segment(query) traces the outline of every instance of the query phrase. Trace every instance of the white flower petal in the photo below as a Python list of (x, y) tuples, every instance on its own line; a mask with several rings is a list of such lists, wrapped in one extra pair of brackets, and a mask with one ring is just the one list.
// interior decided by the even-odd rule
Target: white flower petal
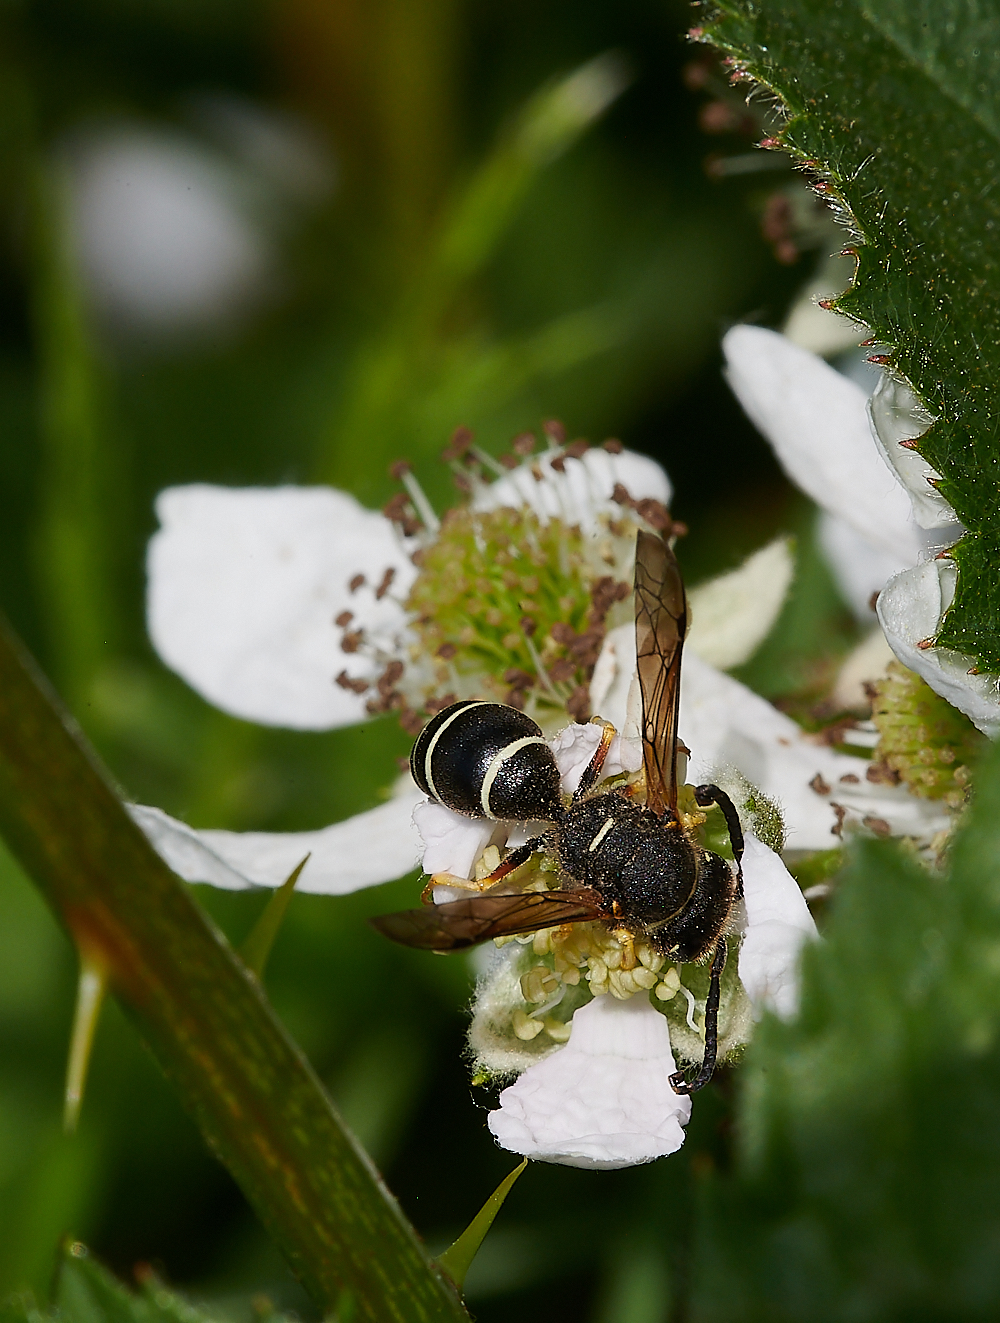
[(777, 333), (758, 327), (737, 325), (723, 339), (729, 383), (750, 418), (771, 443), (788, 476), (823, 509), (851, 524), (860, 535), (912, 565), (922, 546), (913, 523), (908, 498), (875, 446), (868, 421), (866, 396), (862, 389), (812, 354)]
[(743, 863), (744, 898), (748, 921), (739, 956), (738, 968), (739, 976), (758, 1016), (767, 1008), (786, 1019), (794, 1014), (798, 1004), (798, 967), (800, 950), (806, 940), (817, 936), (816, 927), (800, 889), (779, 856), (751, 834), (746, 833)]
[(871, 599), (895, 573), (910, 566), (914, 558), (891, 553), (860, 535), (852, 524), (822, 511), (817, 526), (818, 540), (842, 596), (862, 624), (872, 621)]
[(582, 776), (602, 739), (603, 728), (595, 723), (580, 723), (572, 722), (549, 741), (560, 773), (562, 790), (568, 794), (573, 794), (578, 787)]
[(503, 1148), (537, 1160), (590, 1169), (613, 1169), (647, 1162), (678, 1150), (691, 1112), (691, 1098), (674, 1093), (668, 1079), (676, 1069), (666, 1019), (641, 995), (622, 1002), (603, 995), (575, 1012), (569, 1044), (524, 1072), (515, 1084), (501, 1092), (499, 1109), (489, 1114), (489, 1128)]
[(971, 719), (978, 729), (993, 738), (1000, 736), (1000, 680), (993, 674), (970, 675), (971, 660), (952, 650), (934, 647), (922, 648), (921, 643), (934, 637), (944, 612), (953, 599), (957, 574), (955, 563), (946, 558), (932, 560), (896, 575), (885, 587), (877, 602), (878, 617), (892, 650), (904, 665), (921, 675), (934, 690)]
[(413, 810), (413, 822), (424, 845), (422, 864), (425, 874), (449, 873), (456, 877), (471, 878), (474, 864), (491, 840), (497, 829), (497, 823), (493, 820), (468, 818), (430, 799), (422, 799)]
[(554, 453), (535, 457), (476, 493), (473, 505), (478, 510), (492, 510), (505, 506), (529, 508), (542, 519), (557, 517), (572, 525), (579, 524), (584, 530), (595, 529), (598, 515), (604, 512), (620, 516), (623, 509), (611, 500), (615, 486), (621, 483), (635, 500), (653, 498), (668, 506), (673, 490), (666, 473), (655, 461), (634, 452), (624, 451), (617, 455), (595, 448), (587, 451), (580, 459), (566, 457), (562, 473), (551, 468)]
[[(888, 824), (893, 834), (925, 837), (947, 825), (947, 816), (939, 804), (910, 795), (905, 789), (867, 781), (868, 760), (839, 753), (810, 739), (793, 720), (741, 683), (707, 664), (694, 651), (685, 653), (681, 683), (680, 736), (692, 752), (686, 778), (693, 783), (716, 781), (724, 786), (731, 768), (779, 804), (788, 833), (790, 849), (825, 849), (836, 845), (837, 805), (846, 810), (848, 826), (856, 826), (869, 817)], [(604, 647), (613, 660), (604, 668), (613, 676), (597, 709), (605, 719), (624, 724), (635, 673), (634, 627), (628, 624), (608, 633)]]
[(824, 849), (837, 845), (835, 804), (847, 812), (849, 826), (862, 825), (867, 817), (886, 824), (893, 835), (927, 836), (947, 824), (947, 815), (939, 804), (912, 796), (901, 786), (887, 786), (867, 781), (868, 760), (837, 752), (810, 739), (795, 722), (733, 678), (711, 668), (695, 655), (685, 657), (681, 687), (680, 735), (692, 751), (688, 774), (690, 782), (726, 781), (726, 768), (733, 768), (780, 805), (788, 834), (789, 849)]
[[(149, 544), (149, 635), (161, 657), (207, 699), (225, 711), (250, 720), (302, 729), (327, 729), (363, 719), (364, 699), (333, 682), (338, 672), (365, 676), (367, 663), (357, 654), (344, 655), (334, 617), (348, 609), (377, 637), (392, 637), (404, 624), (400, 600), (416, 573), (387, 519), (362, 507), (348, 494), (324, 488), (233, 489), (197, 485), (166, 490), (156, 501), (162, 527)], [(376, 584), (389, 567), (397, 572), (392, 591), (377, 603), (370, 587), (351, 595), (347, 582), (360, 571)]]
[(374, 809), (317, 831), (278, 833), (195, 830), (156, 809), (137, 805), (130, 806), (131, 814), (166, 863), (180, 876), (189, 882), (205, 882), (227, 889), (280, 885), (307, 854), (311, 855), (296, 886), (299, 892), (341, 895), (401, 877), (418, 866), (420, 842), (412, 824), (413, 809), (424, 797), (411, 787)]
[[(597, 723), (573, 723), (568, 725), (549, 741), (560, 773), (562, 790), (571, 796), (577, 789), (583, 774), (597, 750), (603, 736), (603, 727)], [(603, 766), (600, 781), (618, 775), (624, 771), (636, 771), (641, 764), (641, 749), (635, 750), (631, 742), (616, 735), (611, 742)]]
[(751, 555), (736, 569), (700, 585), (689, 592), (691, 623), (685, 644), (712, 665), (724, 670), (741, 664), (750, 658), (770, 631), (784, 603), (794, 572), (794, 559), (789, 538), (781, 537)]
[(591, 681), (590, 692), (591, 709), (594, 713), (611, 722), (620, 732), (625, 730), (628, 712), (628, 698), (636, 668), (635, 626), (631, 621), (607, 632)]
[(264, 296), (274, 276), (274, 253), (263, 229), (255, 223), (245, 204), (250, 182), (228, 161), (185, 135), (152, 130), (128, 123), (90, 131), (78, 138), (71, 159), (72, 216), (81, 266), (93, 298), (123, 327), (140, 327), (147, 339), (151, 331), (173, 332), (226, 326), (239, 318)]
[(869, 414), (873, 437), (886, 463), (890, 466), (909, 495), (915, 520), (924, 530), (949, 525), (955, 525), (952, 540), (960, 534), (962, 526), (952, 506), (932, 485), (932, 480), (940, 480), (941, 476), (917, 451), (905, 447), (900, 443), (919, 438), (936, 420), (921, 404), (909, 385), (884, 372), (869, 402)]

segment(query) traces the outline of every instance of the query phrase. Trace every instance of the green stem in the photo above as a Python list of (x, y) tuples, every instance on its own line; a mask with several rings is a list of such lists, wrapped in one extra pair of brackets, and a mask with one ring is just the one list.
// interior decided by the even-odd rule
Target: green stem
[(87, 711), (93, 683), (118, 641), (110, 581), (113, 513), (121, 480), (122, 456), (116, 452), (109, 424), (108, 380), (95, 352), (82, 283), (72, 249), (69, 221), (68, 183), (63, 169), (39, 167), (34, 178), (34, 268), (33, 313), (38, 365), (39, 430), (44, 473), (36, 552), (52, 657), (58, 659), (57, 681), (76, 711)]
[(89, 959), (102, 959), (111, 988), (137, 1021), (144, 1038), (196, 1121), (319, 1306), (331, 1314), (344, 1288), (353, 1294), (360, 1316), (382, 1323), (454, 1323), (468, 1318), (455, 1293), (437, 1270), (368, 1159), (345, 1128), (303, 1056), (287, 1036), (255, 980), (200, 910), (188, 889), (168, 870), (130, 819), (95, 756), (65, 715), (22, 647), (5, 626), (0, 628), (0, 830)]

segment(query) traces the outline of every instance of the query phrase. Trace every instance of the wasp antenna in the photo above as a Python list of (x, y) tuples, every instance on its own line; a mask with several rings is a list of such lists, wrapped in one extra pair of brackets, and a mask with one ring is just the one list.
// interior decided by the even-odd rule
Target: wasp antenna
[(696, 802), (702, 807), (708, 807), (714, 804), (718, 805), (724, 816), (736, 865), (739, 891), (742, 896), (742, 858), (744, 851), (744, 840), (741, 823), (736, 809), (730, 797), (716, 785), (706, 784), (696, 788), (694, 794)]

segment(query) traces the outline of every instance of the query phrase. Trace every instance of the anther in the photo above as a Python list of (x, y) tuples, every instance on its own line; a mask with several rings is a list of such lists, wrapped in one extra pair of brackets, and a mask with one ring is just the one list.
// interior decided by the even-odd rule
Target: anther
[(381, 600), (387, 593), (395, 577), (396, 572), (394, 567), (388, 567), (374, 593), (376, 600)]
[(621, 454), (623, 450), (623, 444), (618, 438), (608, 438), (602, 444), (602, 448), (610, 454)]
[(514, 437), (511, 443), (511, 449), (515, 454), (524, 458), (531, 454), (534, 449), (536, 443), (536, 439), (533, 433), (525, 431)]
[(566, 429), (564, 425), (560, 420), (555, 419), (545, 420), (542, 426), (545, 434), (548, 438), (551, 444), (562, 446), (566, 443)]
[(352, 594), (365, 584), (366, 579), (364, 574), (359, 573), (352, 577), (348, 584), (349, 590)]
[(569, 715), (579, 722), (586, 722), (590, 714), (590, 704), (589, 687), (581, 684), (577, 686), (566, 701), (565, 706)]
[(442, 459), (449, 463), (464, 458), (472, 443), (474, 434), (468, 427), (460, 426), (453, 433), (448, 446), (442, 452)]
[(347, 627), (353, 618), (353, 612), (346, 610), (337, 615), (334, 622), (339, 628), (343, 629)]
[(344, 669), (335, 677), (335, 683), (340, 687), (360, 695), (368, 690), (370, 686), (369, 682), (364, 679), (351, 677)]

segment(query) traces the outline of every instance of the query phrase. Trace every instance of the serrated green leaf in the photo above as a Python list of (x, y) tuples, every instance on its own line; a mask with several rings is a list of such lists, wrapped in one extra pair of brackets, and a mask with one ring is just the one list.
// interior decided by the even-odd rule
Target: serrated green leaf
[(995, 0), (804, 0), (723, 0), (708, 5), (704, 36), (729, 54), (736, 67), (779, 95), (790, 116), (780, 142), (821, 177), (820, 190), (847, 209), (858, 257), (856, 280), (835, 306), (869, 326), (875, 339), (891, 348), (891, 366), (909, 381), (938, 420), (919, 442), (919, 451), (943, 476), (940, 488), (969, 531), (954, 550), (959, 569), (958, 591), (936, 641), (971, 655), (986, 669), (1000, 671), (1000, 411), (996, 391), (1000, 366), (1000, 9)]
[(1000, 750), (977, 775), (977, 799), (970, 826), (954, 845), (952, 867), (944, 877), (921, 866), (894, 842), (869, 842), (856, 852), (839, 883), (822, 942), (809, 949), (804, 965), (801, 1017), (794, 1023), (765, 1019), (747, 1055), (739, 1112), (740, 1141), (733, 1174), (706, 1183), (693, 1316), (705, 1323), (845, 1323), (849, 1320), (993, 1318), (1000, 1298), (1000, 1124)]

